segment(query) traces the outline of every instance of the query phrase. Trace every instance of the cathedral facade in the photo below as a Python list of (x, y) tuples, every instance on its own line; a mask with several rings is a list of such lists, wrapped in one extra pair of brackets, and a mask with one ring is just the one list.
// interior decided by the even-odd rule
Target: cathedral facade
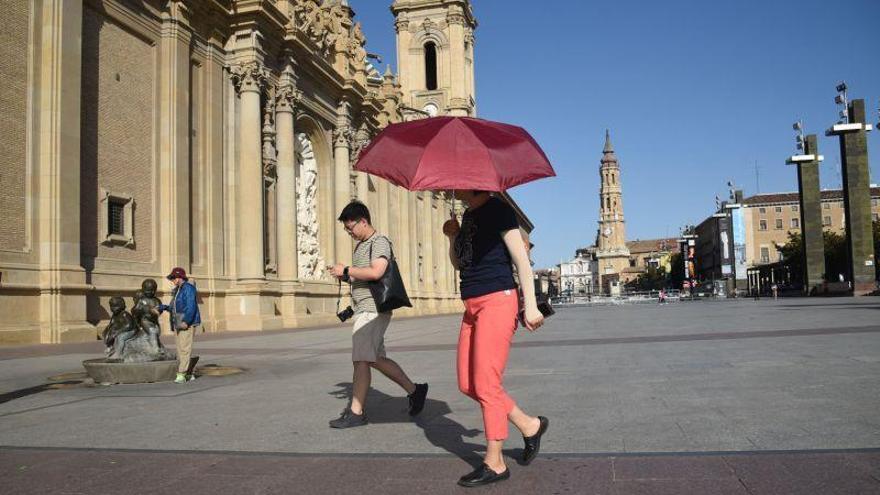
[(474, 115), (473, 49), (475, 22), (468, 0), (397, 0), (391, 5), (397, 31), (399, 75), (378, 72), (369, 62), (363, 32), (346, 0), (11, 0), (5, 7), (0, 99), (4, 132), (0, 139), (0, 215), (0, 343), (51, 343), (90, 340), (108, 319), (107, 300), (121, 294), (129, 300), (145, 277), (160, 280), (175, 266), (185, 267), (198, 288), (205, 331), (264, 330), (333, 323), (339, 286), (324, 273), (326, 264), (351, 262), (352, 241), (335, 219), (344, 205), (356, 198), (370, 206), (375, 226), (390, 237), (414, 306), (404, 314), (435, 314), (459, 309), (456, 275), (446, 258), (446, 240), (440, 229), (449, 212), (446, 198), (434, 193), (412, 193), (354, 171), (351, 166), (372, 137), (387, 124), (434, 114)]

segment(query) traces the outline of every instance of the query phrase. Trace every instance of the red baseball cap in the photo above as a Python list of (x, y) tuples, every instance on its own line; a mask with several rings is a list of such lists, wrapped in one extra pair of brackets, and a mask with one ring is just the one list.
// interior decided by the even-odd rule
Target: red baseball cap
[(177, 278), (181, 278), (185, 280), (188, 278), (184, 269), (180, 267), (176, 267), (172, 269), (170, 274), (165, 277), (169, 280), (172, 280)]

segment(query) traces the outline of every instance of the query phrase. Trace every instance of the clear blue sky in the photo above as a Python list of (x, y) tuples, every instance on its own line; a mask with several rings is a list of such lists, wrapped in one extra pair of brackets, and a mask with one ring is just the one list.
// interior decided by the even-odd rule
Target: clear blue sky
[[(734, 2), (695, 0), (637, 0), (575, 1), (474, 0), (478, 23), (475, 60), (479, 117), (518, 124), (529, 130), (547, 153), (559, 177), (517, 187), (510, 192), (535, 224), (536, 266), (552, 266), (594, 240), (598, 215), (599, 161), (607, 126), (621, 164), (628, 239), (676, 236), (681, 225), (700, 222), (714, 211), (714, 196), (726, 197), (726, 181), (732, 179), (750, 195), (756, 192), (755, 160), (758, 164), (760, 192), (797, 190), (796, 171), (783, 163), (794, 151), (793, 121), (803, 118), (807, 133), (818, 133), (820, 150), (827, 158), (821, 170), (823, 187), (839, 187), (837, 138), (824, 137), (824, 130), (838, 120), (834, 86), (840, 80), (847, 80), (851, 98), (865, 98), (870, 123), (877, 125), (880, 94), (880, 0), (738, 0)], [(368, 49), (396, 67), (395, 45), (390, 0), (350, 0), (368, 39)], [(880, 131), (868, 135), (873, 182), (880, 182)]]

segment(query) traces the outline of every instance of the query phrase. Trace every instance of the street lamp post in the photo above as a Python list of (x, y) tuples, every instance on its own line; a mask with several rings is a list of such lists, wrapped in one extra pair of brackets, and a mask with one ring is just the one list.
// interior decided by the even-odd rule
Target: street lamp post
[[(787, 164), (797, 166), (799, 194), (800, 225), (802, 236), (802, 246), (804, 257), (803, 289), (805, 294), (815, 294), (823, 282), (823, 275), (825, 271), (823, 231), (821, 213), (821, 197), (819, 175), (819, 165), (825, 158), (819, 154), (817, 138), (815, 134), (804, 136), (804, 127), (802, 121), (798, 121), (792, 126), (796, 133), (796, 148), (799, 153), (786, 159)], [(845, 100), (845, 95), (840, 99)]]

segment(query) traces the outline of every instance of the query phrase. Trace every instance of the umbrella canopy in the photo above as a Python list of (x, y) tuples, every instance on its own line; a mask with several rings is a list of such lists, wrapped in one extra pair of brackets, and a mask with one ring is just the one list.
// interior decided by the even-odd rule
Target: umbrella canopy
[(500, 191), (541, 178), (555, 176), (554, 171), (543, 151), (525, 130), (516, 126), (473, 118), (459, 117), (434, 117), (426, 119), (388, 125), (363, 151), (354, 167), (358, 171), (381, 177), (409, 190), (469, 190)]

